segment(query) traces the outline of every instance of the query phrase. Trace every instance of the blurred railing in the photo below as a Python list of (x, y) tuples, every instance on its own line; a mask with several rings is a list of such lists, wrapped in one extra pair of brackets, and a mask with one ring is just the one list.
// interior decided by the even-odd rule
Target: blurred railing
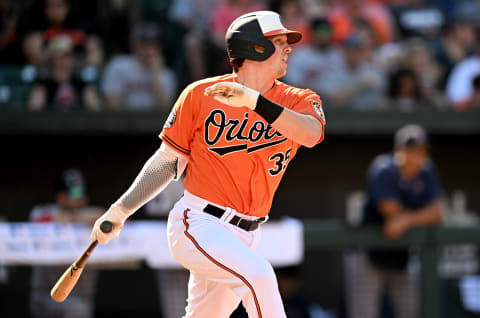
[[(0, 134), (26, 134), (30, 133), (51, 134), (68, 134), (91, 135), (127, 134), (132, 135), (158, 133), (161, 129), (168, 115), (168, 111), (160, 112), (112, 112), (108, 111), (102, 112), (30, 112), (22, 110), (4, 110), (0, 109)], [(350, 111), (325, 107), (327, 119), (327, 134), (331, 135), (340, 134), (353, 134), (357, 135), (376, 134), (390, 134), (401, 125), (408, 123), (414, 123), (422, 125), (432, 134), (466, 135), (475, 135), (480, 133), (480, 109), (463, 112), (446, 111), (442, 112), (434, 111), (410, 112), (406, 113), (385, 111)]]
[(358, 247), (389, 247), (393, 248), (410, 246), (414, 245), (420, 247), (421, 274), (421, 318), (442, 318), (442, 297), (438, 272), (439, 250), (443, 245), (469, 243), (480, 244), (480, 224), (468, 226), (459, 226), (451, 227), (443, 226), (411, 229), (401, 238), (390, 240), (385, 239), (379, 228), (371, 227), (363, 227), (353, 228), (349, 227), (343, 222), (339, 220), (329, 220), (323, 221), (313, 220), (303, 220), (305, 237), (305, 251), (320, 250), (340, 250)]

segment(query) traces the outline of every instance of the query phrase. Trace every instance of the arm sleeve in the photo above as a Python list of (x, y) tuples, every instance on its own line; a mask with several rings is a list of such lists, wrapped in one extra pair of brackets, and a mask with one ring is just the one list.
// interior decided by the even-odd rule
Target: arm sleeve
[(190, 156), (190, 144), (193, 138), (193, 134), (195, 122), (194, 108), (197, 103), (199, 98), (194, 98), (193, 90), (191, 87), (187, 87), (182, 93), (173, 107), (165, 123), (162, 131), (159, 136), (166, 144), (179, 153), (186, 156)]
[(129, 188), (114, 204), (120, 206), (123, 212), (130, 215), (165, 189), (172, 180), (177, 179), (179, 174), (184, 170), (179, 171), (180, 166), (186, 167), (186, 157), (180, 155), (163, 144), (145, 164), (133, 183)]

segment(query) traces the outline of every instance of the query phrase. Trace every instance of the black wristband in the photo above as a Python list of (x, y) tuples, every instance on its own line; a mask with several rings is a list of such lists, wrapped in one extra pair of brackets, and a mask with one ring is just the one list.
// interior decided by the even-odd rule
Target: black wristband
[(272, 102), (261, 95), (259, 95), (257, 101), (254, 111), (264, 118), (269, 124), (272, 124), (280, 115), (283, 111), (284, 109), (285, 108), (281, 106), (273, 102)]

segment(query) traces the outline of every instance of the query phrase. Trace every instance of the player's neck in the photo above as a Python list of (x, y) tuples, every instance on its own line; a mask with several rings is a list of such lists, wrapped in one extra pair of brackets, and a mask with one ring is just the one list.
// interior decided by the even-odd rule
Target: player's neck
[(264, 73), (249, 67), (244, 69), (242, 65), (242, 68), (236, 73), (235, 73), (237, 81), (241, 84), (253, 89), (257, 91), (261, 94), (268, 92), (273, 86), (276, 78), (273, 76), (269, 76)]

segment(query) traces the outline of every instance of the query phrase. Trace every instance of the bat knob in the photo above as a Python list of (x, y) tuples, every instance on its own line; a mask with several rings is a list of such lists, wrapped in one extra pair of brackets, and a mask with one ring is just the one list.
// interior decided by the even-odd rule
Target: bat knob
[(113, 224), (109, 221), (103, 221), (100, 226), (101, 231), (104, 233), (110, 233), (113, 229)]

